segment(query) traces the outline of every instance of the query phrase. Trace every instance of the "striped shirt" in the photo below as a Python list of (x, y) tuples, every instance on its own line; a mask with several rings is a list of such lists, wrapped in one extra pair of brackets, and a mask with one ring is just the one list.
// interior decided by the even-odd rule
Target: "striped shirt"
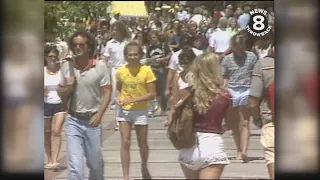
[(221, 63), (221, 71), (222, 75), (226, 80), (227, 78), (229, 83), (228, 86), (229, 88), (246, 87), (251, 87), (251, 79), (252, 71), (254, 66), (257, 61), (257, 57), (256, 56), (253, 52), (246, 51), (246, 55), (244, 59), (244, 61), (238, 60), (236, 62), (235, 58), (234, 53), (232, 53), (224, 57)]

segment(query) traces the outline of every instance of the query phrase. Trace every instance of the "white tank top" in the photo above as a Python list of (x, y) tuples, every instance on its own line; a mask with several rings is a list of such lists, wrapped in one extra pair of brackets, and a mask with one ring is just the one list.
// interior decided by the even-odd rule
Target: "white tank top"
[(46, 67), (44, 69), (44, 86), (46, 86), (47, 87), (49, 92), (47, 97), (44, 97), (44, 102), (50, 104), (57, 104), (61, 103), (61, 99), (57, 92), (57, 88), (59, 83), (61, 79), (61, 74), (59, 70), (56, 74), (49, 74)]

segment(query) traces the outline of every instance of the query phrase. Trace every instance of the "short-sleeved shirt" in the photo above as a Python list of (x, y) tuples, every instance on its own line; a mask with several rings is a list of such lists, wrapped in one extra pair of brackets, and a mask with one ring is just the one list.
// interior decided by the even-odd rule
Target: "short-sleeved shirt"
[(126, 63), (124, 55), (124, 48), (128, 42), (127, 40), (120, 42), (114, 39), (111, 39), (111, 40), (107, 42), (106, 46), (105, 46), (103, 55), (108, 58), (109, 58), (109, 62), (108, 63), (111, 67), (116, 68), (118, 68), (122, 66)]
[(234, 53), (232, 53), (224, 57), (221, 63), (221, 70), (222, 76), (226, 79), (228, 79), (228, 87), (230, 88), (245, 87), (251, 87), (251, 79), (252, 71), (254, 66), (257, 61), (257, 59), (256, 55), (252, 52), (246, 51), (246, 54), (243, 62), (236, 62), (236, 58)]
[[(127, 65), (120, 67), (116, 72), (116, 80), (122, 84), (120, 95), (120, 100), (135, 98), (139, 97), (144, 96), (148, 93), (147, 84), (156, 81), (156, 78), (152, 71), (150, 67), (148, 66), (143, 65), (138, 67), (132, 68), (133, 67), (128, 67), (128, 65)], [(122, 108), (126, 110), (147, 110), (148, 108), (148, 101), (144, 101), (142, 102), (133, 103), (126, 105), (125, 104)]]
[(258, 60), (254, 67), (252, 75), (250, 92), (250, 96), (256, 97), (260, 99), (261, 99), (260, 106), (260, 116), (263, 122), (264, 125), (272, 120), (272, 116), (270, 108), (268, 106), (267, 89), (274, 79), (274, 58), (268, 57), (266, 57), (259, 60)]
[[(168, 68), (172, 70), (177, 72), (181, 72), (183, 70), (179, 63), (179, 56), (182, 51), (183, 50), (180, 50), (176, 52), (171, 56)], [(198, 56), (204, 53), (202, 52), (204, 51), (199, 50), (195, 48), (192, 48), (193, 51), (196, 56)]]
[(229, 48), (230, 40), (232, 36), (232, 33), (226, 30), (222, 30), (218, 29), (216, 31), (211, 34), (209, 41), (209, 46), (215, 48), (215, 52), (219, 53), (223, 53), (224, 52)]
[[(76, 78), (76, 86), (73, 94), (71, 99), (70, 106), (71, 110), (77, 112), (81, 113), (90, 112), (97, 112), (101, 106), (102, 98), (102, 88), (111, 88), (110, 78), (110, 74), (109, 69), (104, 61), (100, 60), (100, 61), (93, 59), (89, 61), (87, 67), (83, 70), (79, 70), (76, 68), (72, 67), (74, 71), (74, 74)], [(59, 84), (62, 87), (66, 85), (66, 78), (70, 77), (69, 63), (63, 63), (60, 70), (61, 72), (61, 80)]]

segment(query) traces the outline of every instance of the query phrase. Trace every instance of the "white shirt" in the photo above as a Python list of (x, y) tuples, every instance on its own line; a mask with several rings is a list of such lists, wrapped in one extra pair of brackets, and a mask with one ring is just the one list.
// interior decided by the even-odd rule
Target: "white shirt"
[(240, 28), (240, 29), (244, 30), (242, 29), (246, 29), (246, 27), (250, 20), (250, 15), (247, 13), (243, 13), (245, 14), (240, 15), (237, 21), (238, 24)]
[(207, 39), (210, 39), (211, 35), (216, 31), (216, 29), (210, 28), (206, 31), (205, 35)]
[(199, 27), (201, 21), (207, 19), (200, 14), (197, 14), (195, 15), (189, 20), (192, 21), (196, 22), (198, 27)]
[(120, 42), (114, 39), (110, 39), (112, 40), (108, 41), (103, 54), (105, 57), (109, 58), (108, 66), (109, 65), (111, 66), (109, 67), (118, 68), (122, 66), (126, 63), (124, 55), (124, 48), (128, 42), (127, 40), (122, 40), (124, 41)]
[(209, 46), (215, 48), (215, 52), (219, 53), (223, 53), (224, 52), (229, 48), (230, 40), (232, 36), (233, 35), (229, 32), (225, 30), (225, 31), (220, 30), (222, 29), (216, 29), (218, 30), (213, 33), (212, 34), (209, 40)]
[(181, 90), (185, 89), (189, 87), (189, 84), (183, 81), (181, 77), (179, 77), (178, 82), (177, 82), (179, 90)]
[(51, 75), (49, 74), (46, 67), (44, 69), (44, 86), (48, 88), (48, 96), (46, 97), (44, 97), (44, 102), (50, 104), (57, 104), (61, 103), (61, 99), (58, 94), (57, 92), (57, 88), (59, 83), (61, 79), (61, 74), (59, 70), (56, 74)]
[[(169, 66), (168, 65), (169, 69), (170, 69), (177, 72), (181, 72), (183, 70), (179, 63), (179, 56), (182, 51), (183, 50), (179, 50), (179, 51), (173, 53), (170, 59)], [(192, 49), (196, 56), (198, 56), (204, 53), (202, 52), (204, 51), (201, 51), (195, 48), (192, 48)]]
[(27, 89), (27, 81), (29, 78), (31, 74), (29, 69), (27, 65), (13, 65), (8, 62), (11, 60), (5, 60), (4, 63), (4, 77), (5, 87), (4, 94), (6, 97), (17, 98), (23, 98), (28, 97), (29, 93)]

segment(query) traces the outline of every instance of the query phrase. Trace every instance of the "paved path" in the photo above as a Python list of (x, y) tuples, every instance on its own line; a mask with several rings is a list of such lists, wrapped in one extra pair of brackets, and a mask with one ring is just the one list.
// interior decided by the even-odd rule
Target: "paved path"
[[(174, 149), (170, 142), (167, 138), (166, 131), (162, 123), (164, 118), (165, 117), (156, 117), (149, 120), (149, 139), (148, 137), (150, 151), (149, 160), (149, 169), (153, 178), (158, 179), (179, 179), (183, 178), (183, 174), (178, 163), (177, 164), (178, 151)], [(267, 170), (263, 158), (263, 153), (262, 148), (259, 142), (259, 131), (251, 125), (252, 127), (250, 143), (248, 155), (251, 157), (252, 161), (248, 163), (241, 163), (240, 161), (234, 160), (236, 153), (235, 146), (231, 134), (228, 132), (223, 135), (226, 151), (231, 160), (231, 164), (225, 167), (222, 178), (231, 179), (263, 179), (268, 178)], [(114, 111), (108, 110), (105, 115), (102, 122), (104, 129), (104, 136), (103, 153), (105, 164), (105, 179), (122, 179), (122, 174), (120, 158), (120, 136), (119, 132), (113, 130), (115, 126), (114, 118)], [(141, 178), (140, 173), (140, 157), (135, 134), (132, 134), (131, 151), (131, 165), (130, 170), (131, 178)], [(45, 171), (45, 179), (67, 179), (67, 172), (65, 168), (61, 168), (59, 172)], [(61, 152), (61, 165), (66, 167), (66, 151), (64, 137)], [(85, 173), (85, 177), (88, 178), (88, 169), (86, 168)]]

